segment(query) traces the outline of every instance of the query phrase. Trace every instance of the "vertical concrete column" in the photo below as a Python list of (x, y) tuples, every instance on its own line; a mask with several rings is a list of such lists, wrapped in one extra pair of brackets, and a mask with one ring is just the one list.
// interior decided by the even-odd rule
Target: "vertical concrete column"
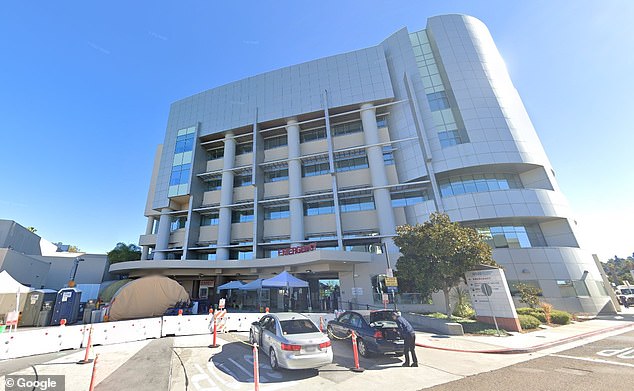
[[(147, 216), (147, 221), (145, 235), (151, 235), (153, 232), (153, 228), (155, 219), (154, 216)], [(141, 260), (147, 260), (148, 258), (149, 250), (149, 246), (145, 245), (141, 246), (142, 249)]]
[(300, 197), (303, 195), (302, 186), (300, 136), (300, 128), (295, 119), (292, 119), (287, 122), (287, 133), (288, 155), (289, 191), (290, 231), (290, 239), (293, 246), (300, 245), (305, 238), (304, 233), (304, 218), (303, 201)]
[[(395, 235), (396, 231), (395, 229), (396, 225), (389, 189), (385, 187), (389, 184), (383, 158), (382, 146), (378, 145), (380, 141), (376, 117), (376, 108), (371, 104), (363, 104), (361, 108), (360, 114), (362, 122), (367, 155), (370, 169), (372, 185), (374, 187), (383, 187), (373, 190), (373, 194), (378, 218), (379, 230), (381, 235)], [(393, 247), (393, 241), (389, 239), (383, 241)]]
[[(233, 137), (233, 133), (229, 132), (225, 134), (224, 145), (223, 170), (221, 182), (220, 204), (219, 215), (219, 221), (217, 243), (218, 246), (227, 246), (230, 244), (231, 236), (232, 212), (230, 205), (233, 203), (233, 196), (234, 174), (233, 170), (235, 162), (236, 143)], [(225, 260), (229, 259), (229, 248), (217, 248), (217, 260)]]
[(154, 259), (157, 260), (166, 260), (166, 253), (160, 250), (167, 250), (169, 245), (170, 231), (171, 215), (168, 214), (173, 210), (169, 208), (163, 208), (159, 219), (159, 223), (155, 250)]

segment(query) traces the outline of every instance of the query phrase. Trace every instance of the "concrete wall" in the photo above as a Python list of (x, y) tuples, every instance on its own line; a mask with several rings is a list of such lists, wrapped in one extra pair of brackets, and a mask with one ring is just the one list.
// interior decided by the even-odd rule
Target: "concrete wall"
[(5, 270), (15, 279), (22, 284), (35, 288), (44, 288), (52, 264), (43, 260), (39, 260), (32, 256), (25, 255), (13, 250), (5, 249), (0, 249), (0, 271)]

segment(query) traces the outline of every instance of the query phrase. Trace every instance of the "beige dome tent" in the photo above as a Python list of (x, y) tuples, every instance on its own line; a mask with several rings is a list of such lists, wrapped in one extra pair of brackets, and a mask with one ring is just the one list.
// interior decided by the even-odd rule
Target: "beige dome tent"
[(113, 321), (120, 320), (142, 318), (163, 315), (166, 310), (179, 302), (189, 302), (189, 295), (179, 283), (169, 278), (162, 276), (147, 276), (128, 283), (119, 290), (112, 299), (109, 310), (109, 319)]

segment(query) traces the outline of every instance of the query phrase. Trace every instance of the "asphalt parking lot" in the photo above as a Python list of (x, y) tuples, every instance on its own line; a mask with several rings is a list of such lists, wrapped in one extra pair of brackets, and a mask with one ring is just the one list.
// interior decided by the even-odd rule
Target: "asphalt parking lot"
[[(230, 341), (217, 349), (210, 349), (205, 346), (195, 347), (173, 347), (182, 366), (187, 374), (187, 381), (197, 390), (216, 387), (223, 389), (239, 389), (253, 387), (253, 358), (252, 347), (246, 343), (246, 336), (232, 333), (224, 335), (224, 339)], [(334, 358), (332, 364), (317, 369), (299, 370), (288, 370), (282, 369), (275, 371), (270, 368), (268, 356), (260, 352), (258, 356), (260, 372), (259, 380), (263, 386), (276, 384), (276, 389), (298, 386), (298, 382), (313, 379), (311, 383), (338, 384), (346, 381), (358, 375), (348, 369), (354, 366), (354, 361), (350, 340), (332, 341)], [(360, 357), (360, 366), (368, 372), (380, 371), (392, 367), (407, 370), (401, 367), (403, 357), (385, 356), (374, 356), (370, 358)], [(201, 356), (208, 358), (201, 361)]]
[(473, 376), (431, 388), (432, 390), (481, 389), (519, 390), (523, 389), (544, 390), (608, 390), (629, 389), (634, 383), (634, 331), (625, 333), (592, 342), (587, 344), (501, 369)]

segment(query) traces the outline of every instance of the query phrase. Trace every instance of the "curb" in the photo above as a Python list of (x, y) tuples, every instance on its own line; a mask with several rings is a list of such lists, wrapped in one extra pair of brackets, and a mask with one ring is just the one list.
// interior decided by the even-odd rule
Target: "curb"
[(545, 343), (523, 348), (507, 348), (483, 350), (467, 350), (461, 349), (427, 345), (420, 343), (416, 343), (416, 346), (426, 348), (447, 351), (469, 353), (496, 354), (518, 354), (531, 353), (540, 350), (555, 346), (574, 341), (591, 337), (595, 335), (627, 328), (634, 327), (634, 324), (626, 323), (626, 324), (610, 327), (564, 338), (560, 340)]

